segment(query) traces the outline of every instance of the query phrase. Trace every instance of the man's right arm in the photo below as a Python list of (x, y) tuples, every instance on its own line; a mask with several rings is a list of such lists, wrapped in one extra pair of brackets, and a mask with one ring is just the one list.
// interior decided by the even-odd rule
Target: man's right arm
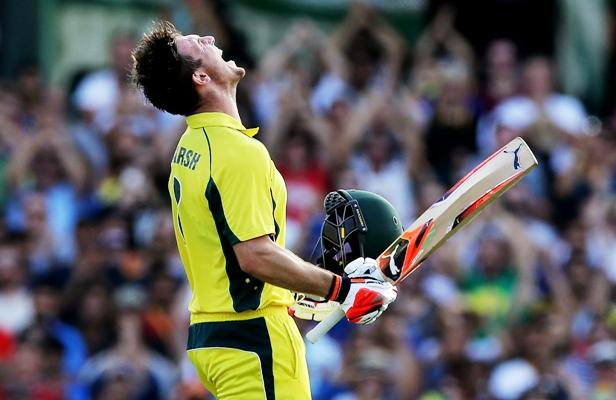
[(296, 292), (306, 293), (326, 297), (334, 279), (333, 273), (303, 260), (290, 251), (278, 245), (267, 236), (262, 236), (257, 238), (238, 243), (233, 247), (240, 266), (243, 271), (262, 281)]
[(355, 323), (365, 324), (373, 322), (387, 307), (396, 297), (396, 289), (389, 283), (384, 281), (380, 272), (373, 260), (358, 259), (349, 265), (349, 277), (341, 277), (307, 262), (273, 242), (268, 236), (263, 236), (235, 244), (234, 250), (243, 271), (260, 280), (292, 291), (317, 295), (340, 303), (349, 321)]

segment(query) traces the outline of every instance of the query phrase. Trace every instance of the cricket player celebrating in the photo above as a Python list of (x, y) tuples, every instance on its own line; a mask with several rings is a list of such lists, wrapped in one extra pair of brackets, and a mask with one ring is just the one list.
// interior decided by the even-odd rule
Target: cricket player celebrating
[[(321, 319), (310, 312), (311, 301), (321, 298), (339, 303), (350, 322), (364, 324), (373, 322), (396, 297), (396, 289), (386, 282), (373, 260), (361, 257), (352, 262), (343, 242), (337, 241), (338, 256), (331, 251), (323, 255), (348, 273), (344, 277), (304, 261), (284, 248), (286, 195), (284, 181), (276, 169), (265, 147), (253, 137), (259, 128), (246, 129), (241, 123), (235, 97), (237, 85), (246, 72), (232, 61), (225, 61), (212, 36), (182, 35), (170, 23), (158, 23), (139, 43), (133, 53), (134, 60), (133, 73), (135, 82), (154, 106), (167, 112), (186, 116), (187, 128), (180, 140), (171, 161), (169, 186), (177, 245), (192, 291), (187, 351), (202, 382), (218, 399), (310, 399), (310, 392), (302, 338), (288, 311), (294, 304), (293, 292), (307, 293), (296, 312), (300, 317)], [(360, 232), (365, 223), (360, 213), (354, 211), (352, 194), (343, 191), (335, 197), (348, 213), (326, 227), (336, 230), (328, 237), (344, 238), (349, 231)], [(383, 239), (389, 244), (401, 230), (397, 228), (397, 233)]]

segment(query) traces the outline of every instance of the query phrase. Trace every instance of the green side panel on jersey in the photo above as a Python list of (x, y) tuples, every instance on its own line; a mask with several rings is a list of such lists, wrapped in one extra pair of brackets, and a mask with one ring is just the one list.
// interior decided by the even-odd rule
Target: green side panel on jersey
[(278, 237), (280, 232), (280, 228), (276, 220), (275, 215), (276, 208), (276, 204), (272, 190), (270, 188), (270, 193), (273, 206), (272, 209), (272, 216), (274, 223), (275, 230), (274, 241), (276, 241)]
[(185, 238), (180, 216), (179, 213), (179, 206), (181, 199), (181, 184), (177, 177), (173, 176), (173, 184), (174, 196), (176, 203), (178, 207), (178, 216), (177, 214), (178, 225), (180, 232), (183, 238)]
[(257, 310), (260, 304), (261, 294), (264, 286), (263, 282), (242, 271), (233, 249), (232, 246), (240, 242), (240, 241), (230, 228), (224, 213), (220, 193), (213, 179), (210, 178), (206, 187), (205, 196), (208, 202), (210, 210), (213, 216), (225, 259), (226, 261), (226, 271), (230, 284), (229, 290), (232, 298), (234, 311), (239, 312), (249, 310)]

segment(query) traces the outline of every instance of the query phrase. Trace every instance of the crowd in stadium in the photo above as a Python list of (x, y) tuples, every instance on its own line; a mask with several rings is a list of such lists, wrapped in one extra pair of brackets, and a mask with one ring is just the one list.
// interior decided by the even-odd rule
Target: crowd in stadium
[[(288, 187), (287, 247), (308, 259), (320, 232), (323, 196), (335, 188), (358, 188), (378, 193), (392, 202), (406, 226), (478, 162), (516, 136), (523, 136), (537, 155), (541, 166), (438, 251), (400, 289), (398, 299), (375, 324), (363, 328), (341, 324), (315, 345), (306, 346), (314, 399), (344, 400), (407, 399), (616, 399), (616, 127), (610, 118), (590, 118), (581, 100), (560, 92), (552, 57), (520, 55), (513, 40), (493, 39), (481, 55), (453, 25), (453, 9), (440, 7), (412, 48), (377, 12), (356, 4), (335, 31), (326, 34), (308, 20), (299, 20), (262, 58), (251, 57), (244, 38), (212, 2), (186, 2), (198, 7), (176, 25), (186, 32), (213, 33), (224, 56), (249, 70), (237, 93), (243, 125), (261, 127), (257, 138), (266, 144)], [(185, 357), (189, 291), (175, 244), (167, 186), (169, 163), (185, 120), (154, 110), (131, 85), (129, 74), (135, 37), (118, 33), (110, 43), (109, 67), (80, 75), (70, 87), (51, 87), (35, 64), (23, 66), (16, 79), (0, 89), (0, 399), (202, 399), (207, 397)], [(304, 332), (313, 325), (297, 320)]]

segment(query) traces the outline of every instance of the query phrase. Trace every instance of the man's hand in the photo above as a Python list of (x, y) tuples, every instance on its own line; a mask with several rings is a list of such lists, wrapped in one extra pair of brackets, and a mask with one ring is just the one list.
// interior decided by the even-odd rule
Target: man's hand
[(349, 322), (360, 324), (369, 324), (375, 321), (382, 313), (397, 297), (397, 290), (391, 283), (386, 282), (383, 275), (373, 259), (367, 258), (360, 258), (348, 264), (345, 268), (346, 277), (335, 276), (327, 298), (339, 302)]
[(289, 309), (289, 314), (300, 319), (316, 321), (321, 321), (327, 317), (332, 311), (338, 307), (338, 304), (332, 301), (325, 300), (325, 298), (301, 293), (294, 293), (295, 302)]
[(349, 278), (368, 278), (376, 280), (382, 282), (386, 281), (385, 277), (380, 269), (377, 265), (375, 260), (371, 258), (364, 258), (360, 257), (351, 262), (345, 267), (344, 271)]

